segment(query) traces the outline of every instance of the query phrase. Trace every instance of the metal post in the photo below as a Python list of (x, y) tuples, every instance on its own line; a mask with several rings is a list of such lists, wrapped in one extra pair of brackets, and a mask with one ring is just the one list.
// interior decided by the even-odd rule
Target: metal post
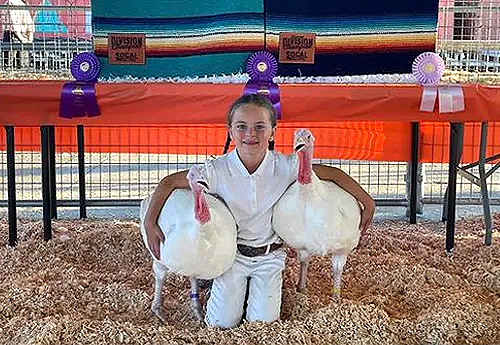
[(17, 225), (16, 202), (15, 174), (15, 157), (14, 126), (5, 126), (6, 133), (7, 149), (7, 168), (8, 190), (8, 211), (9, 233), (9, 245), (13, 247), (16, 245), (17, 239)]
[(450, 123), (450, 137), (449, 160), (448, 192), (447, 197), (447, 210), (446, 239), (446, 251), (450, 254), (454, 245), (455, 215), (456, 207), (456, 192), (457, 170), (459, 164), (461, 149), (463, 142), (463, 123)]
[(49, 182), (50, 194), (50, 211), (52, 219), (57, 219), (57, 208), (56, 201), (57, 203), (56, 188), (55, 153), (55, 130), (53, 125), (48, 126), (48, 134), (47, 132), (49, 143), (48, 147), (49, 151), (48, 159), (49, 158), (49, 176), (50, 184)]
[(78, 152), (78, 161), (79, 183), (79, 197), (80, 217), (81, 219), (86, 218), (86, 203), (85, 180), (85, 168), (84, 145), (84, 129), (83, 125), (77, 125), (77, 130)]
[(448, 185), (445, 190), (444, 196), (443, 199), (442, 219), (442, 222), (446, 222), (448, 217), (447, 213), (448, 211)]
[(418, 199), (417, 197), (418, 163), (419, 134), (419, 122), (412, 122), (412, 134), (411, 157), (411, 163), (410, 186), (410, 203), (409, 207), (410, 211), (410, 224), (416, 224), (417, 206)]
[(482, 122), (481, 131), (480, 153), (479, 158), (479, 166), (478, 164), (480, 179), (480, 183), (482, 200), (484, 215), (486, 232), (485, 237), (485, 245), (491, 245), (492, 237), (492, 225), (490, 209), (489, 198), (487, 187), (486, 175), (485, 168), (485, 161), (487, 141), (488, 123), (486, 122)]
[(50, 179), (49, 144), (49, 131), (48, 126), (40, 126), (41, 134), (41, 147), (42, 169), (42, 187), (43, 209), (44, 238), (45, 242), (52, 238), (51, 223), (51, 210)]

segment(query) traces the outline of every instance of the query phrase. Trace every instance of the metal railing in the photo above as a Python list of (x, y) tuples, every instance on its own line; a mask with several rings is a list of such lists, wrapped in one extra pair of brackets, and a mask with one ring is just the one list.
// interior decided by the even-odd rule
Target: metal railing
[[(85, 180), (85, 198), (87, 206), (131, 206), (138, 205), (140, 200), (150, 194), (163, 176), (181, 170), (187, 169), (194, 164), (200, 164), (212, 156), (205, 154), (188, 154), (186, 150), (174, 144), (151, 145), (146, 143), (116, 145), (112, 147), (86, 144), (86, 150), (83, 167), (79, 164), (77, 138), (75, 136), (56, 146), (55, 160), (56, 196), (58, 206), (78, 206), (80, 194), (79, 169), (83, 169)], [(409, 164), (402, 162), (381, 162), (329, 159), (317, 159), (316, 162), (339, 167), (359, 182), (377, 201), (379, 205), (394, 206), (407, 206), (409, 198), (408, 177)], [(32, 137), (24, 139), (26, 147), (16, 147), (15, 160), (17, 202), (19, 206), (42, 206), (42, 159), (40, 151), (30, 150), (40, 144), (40, 128), (32, 127)], [(448, 165), (439, 163), (423, 163), (422, 168), (422, 180), (420, 201), (426, 204), (442, 204), (447, 184)], [(481, 204), (480, 188), (459, 175), (457, 187), (457, 204)], [(0, 146), (0, 206), (7, 206), (7, 167), (6, 148)], [(496, 171), (488, 181), (489, 191), (492, 205), (500, 205), (500, 172)], [(89, 137), (93, 135), (104, 136), (111, 135), (123, 127), (86, 128), (84, 136)], [(292, 148), (281, 146), (278, 141), (277, 150), (289, 152)], [(162, 151), (175, 149), (175, 153), (166, 154), (150, 153)], [(214, 146), (222, 153), (223, 142), (218, 143), (214, 142)], [(5, 131), (0, 132), (0, 142), (5, 142)]]

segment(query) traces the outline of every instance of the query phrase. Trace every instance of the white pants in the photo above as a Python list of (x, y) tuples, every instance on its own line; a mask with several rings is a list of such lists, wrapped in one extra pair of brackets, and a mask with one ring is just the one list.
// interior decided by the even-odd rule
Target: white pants
[(234, 265), (222, 275), (214, 279), (209, 300), (208, 299), (205, 321), (208, 325), (217, 326), (223, 328), (230, 328), (238, 325), (242, 317), (247, 284), (247, 278), (249, 278), (249, 292), (247, 304), (246, 317), (249, 322), (260, 321), (271, 322), (279, 319), (281, 306), (282, 272), (285, 266), (285, 250), (281, 248), (266, 255), (254, 257), (246, 257), (237, 252)]

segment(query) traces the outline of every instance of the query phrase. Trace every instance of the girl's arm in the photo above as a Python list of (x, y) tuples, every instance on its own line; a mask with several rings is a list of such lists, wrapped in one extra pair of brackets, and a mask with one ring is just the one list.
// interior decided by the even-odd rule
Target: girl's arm
[(375, 203), (372, 197), (353, 179), (347, 174), (340, 169), (324, 165), (314, 164), (313, 169), (318, 177), (322, 180), (330, 181), (335, 183), (355, 197), (362, 206), (361, 219), (360, 225), (361, 233), (362, 234), (366, 233), (368, 227), (372, 222), (375, 210)]
[(160, 242), (166, 241), (163, 233), (157, 223), (160, 212), (166, 200), (173, 190), (179, 188), (189, 188), (188, 180), (186, 178), (188, 171), (184, 170), (164, 177), (159, 183), (151, 197), (149, 207), (145, 216), (144, 223), (149, 247), (155, 257), (159, 260), (160, 258)]

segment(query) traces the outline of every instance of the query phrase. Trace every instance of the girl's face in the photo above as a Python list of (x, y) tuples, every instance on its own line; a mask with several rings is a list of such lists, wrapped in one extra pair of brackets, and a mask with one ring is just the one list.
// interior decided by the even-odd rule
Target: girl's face
[(274, 139), (275, 130), (270, 121), (270, 115), (268, 109), (251, 104), (245, 104), (236, 109), (233, 115), (231, 125), (229, 128), (229, 132), (240, 155), (252, 155), (263, 156), (267, 150), (269, 141)]

